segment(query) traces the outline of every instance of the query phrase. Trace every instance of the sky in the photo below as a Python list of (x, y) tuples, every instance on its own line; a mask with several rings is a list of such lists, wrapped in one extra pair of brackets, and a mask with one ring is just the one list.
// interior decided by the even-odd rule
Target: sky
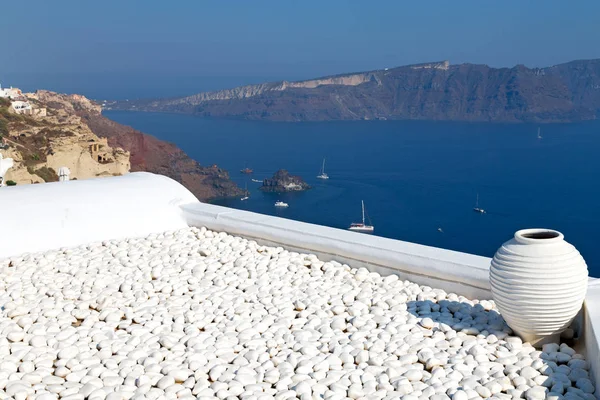
[(323, 0), (287, 1), (119, 0), (88, 1), (74, 0), (29, 0), (25, 5), (21, 2), (3, 2), (0, 20), (0, 83), (21, 86), (28, 90), (40, 87), (107, 98), (174, 96), (265, 81), (302, 79), (331, 74), (383, 68), (413, 63), (448, 60), (452, 63), (481, 63), (496, 67), (524, 64), (528, 66), (548, 66), (576, 59), (600, 58), (600, 2), (596, 0), (566, 1), (553, 0), (455, 1), (358, 1)]

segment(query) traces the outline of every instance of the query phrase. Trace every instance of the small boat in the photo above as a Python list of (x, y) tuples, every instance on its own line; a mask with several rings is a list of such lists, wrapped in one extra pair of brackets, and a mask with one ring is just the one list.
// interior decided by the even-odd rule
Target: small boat
[(247, 187), (247, 182), (245, 185), (245, 190), (244, 192), (245, 196), (241, 198), (241, 201), (244, 201), (249, 199)]
[(247, 162), (246, 161), (244, 169), (241, 169), (240, 172), (244, 174), (252, 174), (253, 172), (253, 170), (247, 166)]
[(325, 172), (325, 168), (324, 170), (325, 164), (325, 157), (323, 160), (322, 167), (318, 176), (316, 177), (319, 179), (325, 179), (323, 180), (329, 179), (329, 177)]
[(263, 181), (256, 179), (251, 179), (252, 182), (258, 183), (262, 183)]
[(537, 139), (542, 139), (541, 132), (540, 134), (540, 129), (538, 126)]
[(486, 213), (486, 211), (482, 208), (480, 208), (478, 203), (479, 199), (479, 195), (477, 194), (475, 206), (473, 209), (474, 212), (481, 213)]
[(443, 233), (443, 231), (441, 227), (440, 226), (437, 230), (439, 231), (437, 232)]
[(365, 224), (365, 212), (364, 201), (361, 201), (362, 205), (362, 223), (352, 223), (351, 225), (348, 229), (352, 231), (370, 233), (374, 231), (374, 226)]
[(281, 201), (277, 201), (275, 204), (275, 207), (284, 208), (286, 208), (290, 206), (286, 203)]

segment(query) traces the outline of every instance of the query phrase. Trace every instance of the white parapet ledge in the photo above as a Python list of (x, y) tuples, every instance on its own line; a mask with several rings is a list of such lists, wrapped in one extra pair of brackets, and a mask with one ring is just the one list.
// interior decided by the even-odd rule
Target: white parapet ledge
[(282, 246), (295, 251), (313, 253), (325, 260), (335, 260), (378, 272), (384, 275), (397, 274), (403, 279), (408, 279), (417, 283), (442, 289), (472, 298), (487, 299), (491, 298), (489, 282), (489, 258), (375, 236), (362, 234), (338, 229), (202, 203), (181, 206), (189, 225), (206, 227), (213, 230), (219, 230), (253, 239), (262, 244)]

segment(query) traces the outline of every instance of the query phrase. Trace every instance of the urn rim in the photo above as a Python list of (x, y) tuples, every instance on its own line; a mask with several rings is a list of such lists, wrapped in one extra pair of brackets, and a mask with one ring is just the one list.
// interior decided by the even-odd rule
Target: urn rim
[(533, 228), (529, 229), (525, 229), (519, 230), (514, 234), (514, 238), (517, 242), (525, 244), (550, 244), (560, 242), (564, 240), (564, 235), (560, 232), (555, 230), (543, 228)]

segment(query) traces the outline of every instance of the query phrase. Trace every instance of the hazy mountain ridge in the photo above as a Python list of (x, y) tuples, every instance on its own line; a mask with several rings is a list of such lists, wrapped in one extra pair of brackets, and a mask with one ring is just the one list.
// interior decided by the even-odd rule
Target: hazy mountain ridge
[(486, 65), (468, 64), (451, 65), (447, 62), (427, 63), (380, 70), (338, 75), (296, 82), (286, 81), (243, 86), (226, 90), (200, 93), (180, 98), (112, 102), (104, 106), (113, 109), (188, 113), (202, 116), (293, 121), (384, 119), (407, 119), (514, 122), (526, 121), (547, 122), (563, 122), (596, 119), (600, 112), (600, 60), (580, 60), (545, 68), (530, 68), (520, 65), (510, 68), (492, 68)]

